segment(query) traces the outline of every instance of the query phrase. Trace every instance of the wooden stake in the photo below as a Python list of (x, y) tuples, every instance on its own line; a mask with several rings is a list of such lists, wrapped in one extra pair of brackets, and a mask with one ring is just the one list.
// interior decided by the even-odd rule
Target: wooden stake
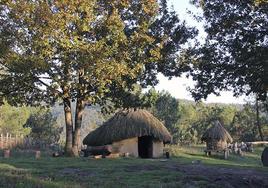
[(41, 152), (40, 151), (36, 151), (35, 154), (35, 158), (38, 159), (41, 157)]
[(10, 156), (10, 150), (4, 150), (4, 158), (9, 158)]

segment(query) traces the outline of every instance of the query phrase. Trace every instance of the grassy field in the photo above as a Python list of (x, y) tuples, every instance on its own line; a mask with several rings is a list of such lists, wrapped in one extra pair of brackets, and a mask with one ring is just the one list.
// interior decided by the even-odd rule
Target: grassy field
[[(170, 160), (158, 159), (137, 159), (131, 158), (109, 159), (71, 158), (58, 158), (46, 157), (36, 160), (31, 153), (22, 155), (18, 153), (13, 152), (12, 157), (8, 159), (0, 158), (0, 187), (70, 187), (74, 188), (87, 187), (182, 187), (224, 187), (236, 185), (239, 187), (251, 187), (256, 185), (258, 187), (264, 187), (268, 186), (268, 168), (262, 167), (260, 159), (262, 148), (255, 149), (254, 153), (248, 153), (243, 158), (232, 154), (228, 160), (223, 160), (221, 155), (216, 155), (209, 158), (204, 156), (202, 147), (198, 146), (195, 147), (181, 148), (175, 147), (170, 148), (172, 156)], [(249, 180), (251, 176), (255, 179)]]

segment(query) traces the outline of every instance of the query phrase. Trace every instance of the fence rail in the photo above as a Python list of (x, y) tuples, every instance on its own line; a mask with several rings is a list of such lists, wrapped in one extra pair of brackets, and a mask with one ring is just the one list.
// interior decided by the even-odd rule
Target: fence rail
[(21, 135), (15, 135), (15, 136), (8, 133), (6, 134), (0, 134), (0, 149), (10, 149), (20, 145), (24, 145), (25, 141), (24, 137)]

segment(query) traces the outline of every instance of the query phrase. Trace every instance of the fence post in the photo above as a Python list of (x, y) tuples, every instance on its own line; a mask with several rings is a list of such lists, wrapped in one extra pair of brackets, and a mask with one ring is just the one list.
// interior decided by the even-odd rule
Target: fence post
[(21, 133), (20, 139), (20, 143), (23, 148), (24, 150), (25, 148), (25, 139)]
[(9, 134), (9, 148), (8, 148), (9, 150), (12, 146), (12, 136), (13, 135)]
[(15, 136), (15, 146), (17, 146), (17, 133)]
[(5, 148), (3, 146), (3, 134), (0, 134), (0, 149), (1, 149)]
[(6, 140), (5, 138), (6, 146), (4, 147), (9, 148), (9, 138), (8, 140), (9, 133), (6, 133)]

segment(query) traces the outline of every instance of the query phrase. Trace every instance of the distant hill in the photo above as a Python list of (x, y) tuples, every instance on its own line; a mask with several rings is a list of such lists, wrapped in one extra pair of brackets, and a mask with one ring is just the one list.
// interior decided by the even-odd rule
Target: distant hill
[[(100, 110), (100, 107), (94, 106), (88, 106), (87, 108), (86, 106), (84, 113), (82, 123), (81, 138), (81, 142), (85, 136), (90, 132), (95, 129), (102, 124), (105, 120)], [(62, 131), (60, 142), (64, 143), (65, 137), (65, 119), (64, 115), (63, 106), (59, 104), (54, 105), (51, 110), (53, 115), (53, 116), (57, 118), (58, 125), (62, 127), (63, 127), (63, 133)], [(74, 105), (75, 107), (75, 104), (71, 104)], [(75, 108), (72, 109), (75, 110)], [(73, 113), (74, 115), (74, 110)]]
[[(231, 104), (227, 103), (204, 103), (204, 102), (202, 103), (206, 106), (217, 106), (221, 107), (228, 106), (233, 106), (238, 109), (243, 109), (243, 104), (235, 103), (229, 103)], [(194, 105), (198, 103), (192, 100), (184, 99), (177, 99), (179, 103), (183, 104), (187, 104), (185, 105), (189, 104)]]

